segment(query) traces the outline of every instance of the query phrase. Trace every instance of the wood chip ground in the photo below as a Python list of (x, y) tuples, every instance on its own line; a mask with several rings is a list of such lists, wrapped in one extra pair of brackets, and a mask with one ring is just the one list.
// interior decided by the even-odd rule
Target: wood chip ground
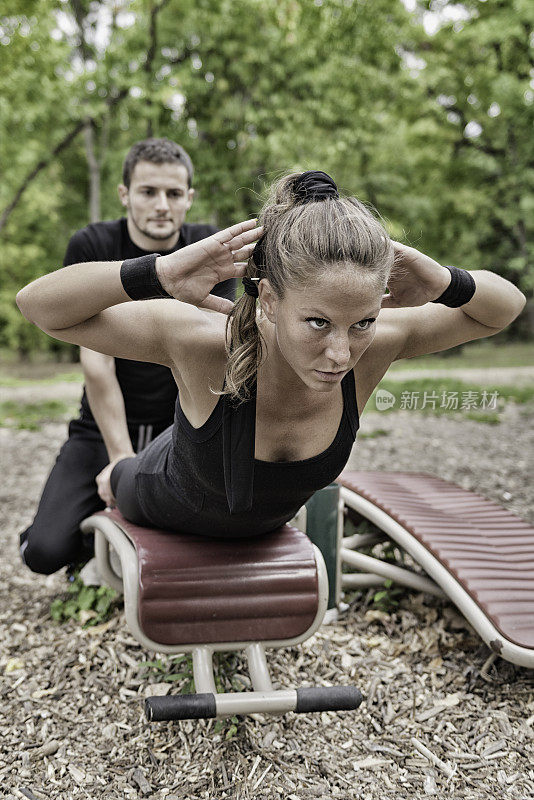
[[(49, 618), (50, 601), (65, 589), (64, 574), (47, 577), (30, 574), (18, 561), (17, 533), (30, 522), (42, 484), (65, 433), (65, 426), (51, 423), (38, 432), (0, 429), (3, 457), (0, 593), (0, 791), (1, 797), (55, 800), (87, 799), (208, 800), (309, 800), (374, 800), (437, 797), (520, 800), (534, 797), (534, 673), (493, 657), (449, 603), (407, 591), (396, 611), (387, 614), (372, 608), (372, 591), (352, 596), (348, 611), (301, 646), (270, 653), (270, 663), (276, 688), (354, 683), (367, 699), (358, 711), (341, 714), (262, 716), (227, 722), (215, 733), (215, 721), (147, 724), (143, 712), (143, 699), (162, 678), (143, 669), (142, 662), (155, 657), (140, 647), (127, 630), (120, 609), (106, 626), (85, 630), (75, 623), (59, 625)], [(424, 418), (409, 412), (366, 415), (361, 430), (386, 429), (386, 436), (363, 438), (356, 445), (351, 465), (359, 469), (408, 469), (430, 472), (491, 497), (525, 518), (534, 519), (533, 489), (528, 479), (527, 464), (532, 410), (509, 405), (499, 426), (487, 426), (472, 421)], [(180, 691), (180, 681), (159, 691)]]

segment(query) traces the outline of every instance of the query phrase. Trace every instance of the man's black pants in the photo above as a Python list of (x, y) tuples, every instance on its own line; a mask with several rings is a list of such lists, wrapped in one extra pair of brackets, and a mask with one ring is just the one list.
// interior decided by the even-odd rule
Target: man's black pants
[[(96, 423), (77, 419), (69, 424), (69, 437), (62, 447), (45, 485), (33, 523), (20, 536), (20, 549), (22, 560), (35, 573), (52, 574), (64, 566), (86, 561), (94, 555), (93, 535), (83, 535), (79, 527), (82, 520), (106, 506), (97, 494), (96, 477), (109, 462), (105, 445)], [(158, 427), (151, 436), (146, 436), (149, 426), (129, 427), (130, 436), (135, 450), (140, 442), (142, 447), (163, 429)]]

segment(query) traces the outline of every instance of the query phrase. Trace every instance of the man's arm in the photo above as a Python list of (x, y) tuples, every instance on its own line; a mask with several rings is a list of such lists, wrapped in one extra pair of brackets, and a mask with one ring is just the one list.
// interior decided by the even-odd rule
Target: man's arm
[(120, 458), (135, 455), (128, 431), (124, 399), (116, 374), (114, 358), (88, 349), (80, 346), (80, 359), (83, 370), (87, 396), (91, 410), (104, 440), (110, 461)]
[[(124, 398), (116, 376), (115, 361), (113, 357), (101, 354), (80, 346), (80, 362), (83, 370), (86, 393), (91, 411), (103, 437), (110, 461), (124, 455), (129, 456), (134, 454), (127, 426)], [(91, 262), (99, 259), (94, 242), (87, 229), (75, 233), (70, 239), (64, 259), (64, 266), (82, 262)]]

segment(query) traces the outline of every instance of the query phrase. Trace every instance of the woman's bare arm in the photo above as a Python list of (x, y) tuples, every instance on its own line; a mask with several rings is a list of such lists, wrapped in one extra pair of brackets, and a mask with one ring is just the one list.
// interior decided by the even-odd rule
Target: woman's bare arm
[(507, 326), (519, 315), (527, 299), (513, 284), (496, 274), (485, 270), (469, 271), (476, 284), (475, 293), (468, 302), (457, 308), (451, 308), (432, 301), (438, 298), (451, 281), (449, 270), (413, 248), (395, 243), (397, 260), (401, 268), (393, 277), (388, 287), (391, 293), (385, 296), (379, 321), (390, 347), (392, 360), (412, 357), (448, 349), (468, 341), (493, 335)]
[(188, 345), (194, 332), (210, 315), (199, 308), (228, 312), (233, 307), (230, 301), (210, 295), (214, 284), (245, 273), (240, 259), (247, 258), (262, 228), (255, 228), (255, 221), (250, 219), (169, 255), (156, 259), (156, 270), (162, 286), (178, 301), (158, 299), (132, 303), (122, 285), (120, 275), (121, 262), (98, 262), (69, 266), (44, 276), (25, 287), (17, 294), (17, 303), (25, 317), (55, 338), (82, 346), (112, 356), (150, 361), (170, 366), (175, 363), (176, 351)]
[(177, 366), (177, 359), (188, 347), (191, 341), (196, 337), (208, 313), (188, 304), (175, 300), (158, 299), (139, 302), (124, 302), (98, 312), (83, 322), (64, 327), (50, 327), (46, 321), (26, 314), (23, 302), (19, 303), (22, 313), (45, 332), (56, 339), (78, 345), (109, 356), (162, 364), (170, 367)]

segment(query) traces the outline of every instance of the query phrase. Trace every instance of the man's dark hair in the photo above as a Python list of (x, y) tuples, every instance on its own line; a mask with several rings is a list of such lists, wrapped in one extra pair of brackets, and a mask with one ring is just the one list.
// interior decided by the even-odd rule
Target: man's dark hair
[(146, 161), (158, 164), (165, 163), (181, 163), (186, 169), (188, 177), (188, 186), (191, 187), (193, 180), (193, 165), (190, 157), (184, 148), (172, 141), (165, 138), (150, 138), (136, 143), (131, 147), (126, 156), (123, 165), (123, 182), (125, 186), (129, 188), (132, 174), (136, 164), (140, 161)]

